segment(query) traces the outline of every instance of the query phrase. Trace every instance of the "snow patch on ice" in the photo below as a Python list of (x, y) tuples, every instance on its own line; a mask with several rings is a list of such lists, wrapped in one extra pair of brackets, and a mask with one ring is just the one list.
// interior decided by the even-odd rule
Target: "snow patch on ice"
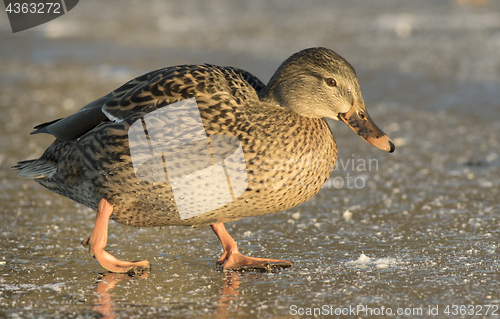
[(352, 213), (348, 210), (347, 210), (343, 213), (343, 217), (346, 222), (350, 221), (352, 218)]
[(398, 265), (399, 262), (394, 258), (389, 257), (379, 258), (371, 258), (365, 255), (366, 254), (361, 254), (359, 258), (356, 260), (350, 261), (345, 264), (348, 266), (359, 268), (362, 268), (375, 267), (379, 269), (382, 269)]

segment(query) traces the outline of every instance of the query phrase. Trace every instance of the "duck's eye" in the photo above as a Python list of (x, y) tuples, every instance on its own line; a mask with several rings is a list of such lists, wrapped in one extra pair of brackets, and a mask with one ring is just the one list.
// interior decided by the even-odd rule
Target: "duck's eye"
[(336, 80), (333, 78), (328, 78), (326, 81), (327, 85), (331, 87), (335, 87), (337, 84)]

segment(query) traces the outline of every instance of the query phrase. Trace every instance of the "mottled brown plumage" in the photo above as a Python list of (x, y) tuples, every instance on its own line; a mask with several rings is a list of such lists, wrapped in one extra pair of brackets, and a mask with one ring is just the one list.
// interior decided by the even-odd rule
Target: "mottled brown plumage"
[[(308, 200), (319, 191), (332, 172), (337, 153), (335, 141), (323, 117), (328, 117), (357, 125), (364, 122), (365, 116), (344, 118), (355, 106), (360, 108), (355, 114), (366, 112), (355, 73), (349, 63), (332, 51), (324, 48), (312, 48), (297, 53), (284, 62), (267, 86), (250, 73), (236, 68), (210, 65), (188, 65), (169, 67), (151, 72), (134, 79), (104, 97), (89, 104), (78, 112), (66, 118), (37, 126), (35, 133), (50, 133), (57, 139), (38, 160), (20, 162), (17, 167), (21, 176), (33, 178), (48, 189), (95, 209), (103, 198), (113, 205), (112, 219), (124, 224), (136, 226), (160, 226), (177, 225), (196, 226), (217, 224), (237, 220), (243, 217), (270, 214), (288, 209)], [(241, 143), (247, 168), (248, 187), (241, 196), (221, 207), (188, 219), (180, 219), (170, 182), (148, 182), (136, 177), (132, 163), (128, 132), (130, 127), (146, 115), (167, 105), (194, 97), (198, 106), (205, 131), (209, 138), (220, 135), (236, 137)], [(161, 124), (166, 136), (176, 136), (176, 123), (168, 120)], [(377, 147), (393, 150), (393, 145), (377, 145), (370, 136), (361, 136)], [(204, 187), (201, 179), (198, 187)]]

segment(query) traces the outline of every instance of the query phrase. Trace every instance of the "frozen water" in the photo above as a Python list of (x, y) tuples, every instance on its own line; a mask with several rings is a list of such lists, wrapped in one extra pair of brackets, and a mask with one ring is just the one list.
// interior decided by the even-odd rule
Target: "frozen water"
[[(438, 305), (441, 313), (447, 305), (500, 305), (499, 265), (500, 159), (500, 2), (495, 0), (418, 1), (400, 0), (348, 1), (181, 1), (108, 1), (104, 3), (89, 0), (79, 3), (71, 12), (42, 27), (11, 34), (7, 19), (0, 19), (0, 187), (0, 318), (186, 317), (277, 318), (291, 316), (289, 307), (356, 306), (427, 309)], [(19, 160), (38, 157), (53, 140), (50, 136), (28, 134), (35, 125), (71, 114), (87, 103), (110, 92), (130, 78), (164, 66), (188, 63), (211, 63), (246, 68), (266, 82), (285, 57), (308, 46), (326, 46), (340, 53), (355, 66), (371, 118), (394, 140), (397, 148), (393, 155), (378, 151), (362, 140), (342, 123), (329, 121), (338, 145), (339, 157), (343, 164), (372, 160), (379, 164), (363, 171), (346, 164), (331, 176), (347, 181), (348, 176), (365, 182), (358, 188), (329, 183), (309, 202), (284, 213), (232, 222), (226, 226), (243, 252), (255, 256), (289, 259), (296, 263), (292, 269), (274, 273), (221, 274), (214, 268), (222, 249), (210, 228), (132, 228), (111, 222), (108, 249), (119, 258), (133, 260), (147, 258), (154, 268), (142, 277), (105, 274), (79, 242), (91, 233), (95, 212), (45, 190), (33, 181), (22, 179), (8, 169)]]

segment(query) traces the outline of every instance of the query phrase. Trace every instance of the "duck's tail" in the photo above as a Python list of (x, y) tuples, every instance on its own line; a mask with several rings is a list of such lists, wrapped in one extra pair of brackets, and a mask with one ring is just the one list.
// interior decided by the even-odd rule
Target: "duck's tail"
[(56, 172), (57, 168), (53, 164), (44, 161), (40, 159), (36, 159), (32, 160), (21, 161), (14, 166), (10, 169), (18, 170), (18, 174), (23, 177), (28, 178), (42, 178), (46, 177), (49, 178)]

